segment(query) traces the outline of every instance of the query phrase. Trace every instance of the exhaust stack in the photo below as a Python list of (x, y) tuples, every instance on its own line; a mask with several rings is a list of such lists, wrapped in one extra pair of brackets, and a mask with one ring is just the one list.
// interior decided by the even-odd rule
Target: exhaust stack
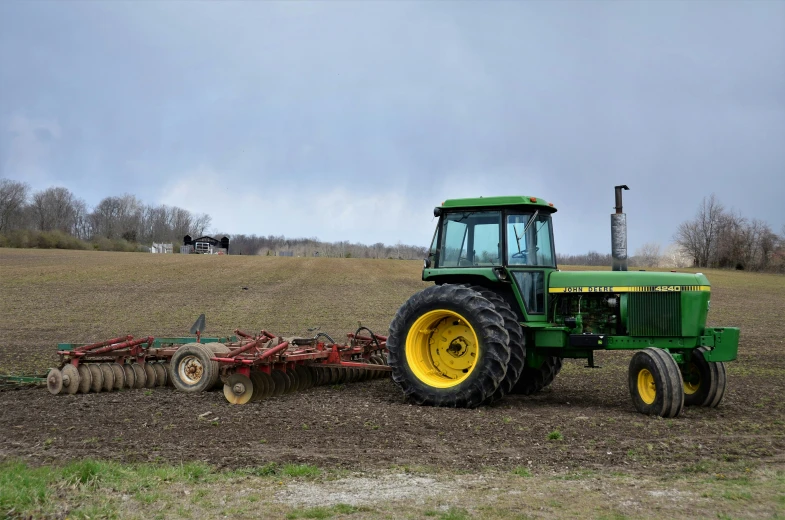
[(628, 271), (627, 241), (627, 232), (626, 215), (623, 211), (622, 202), (622, 190), (629, 190), (627, 185), (615, 186), (615, 214), (611, 214), (612, 261), (612, 271)]

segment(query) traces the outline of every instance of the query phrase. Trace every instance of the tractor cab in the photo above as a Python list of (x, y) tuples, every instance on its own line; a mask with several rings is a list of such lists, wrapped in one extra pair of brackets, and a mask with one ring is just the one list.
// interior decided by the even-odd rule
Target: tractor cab
[(514, 284), (507, 296), (511, 303), (519, 304), (532, 319), (536, 314), (545, 318), (546, 281), (548, 272), (556, 268), (556, 263), (551, 216), (556, 210), (553, 205), (535, 197), (516, 196), (447, 200), (433, 211), (439, 219), (423, 274), (423, 279), (449, 284), (456, 278), (473, 277), (478, 286), (501, 282)]

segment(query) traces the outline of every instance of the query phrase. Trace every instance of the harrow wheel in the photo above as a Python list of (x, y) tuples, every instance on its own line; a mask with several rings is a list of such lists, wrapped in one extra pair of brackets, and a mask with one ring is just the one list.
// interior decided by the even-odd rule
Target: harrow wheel
[(509, 335), (503, 318), (489, 301), (479, 293), (462, 285), (444, 284), (429, 287), (415, 294), (401, 306), (391, 324), (387, 343), (389, 359), (394, 382), (402, 389), (407, 399), (421, 405), (473, 408), (480, 405), (496, 391), (505, 376), (510, 357)]
[(130, 389), (135, 388), (135, 372), (130, 364), (123, 365), (123, 369), (125, 377), (125, 387)]
[(102, 390), (103, 386), (103, 375), (98, 365), (94, 363), (91, 363), (87, 365), (92, 377), (92, 380), (90, 390), (93, 392), (98, 393)]
[(60, 393), (63, 389), (63, 378), (60, 370), (56, 368), (52, 368), (47, 375), (47, 389), (51, 394), (56, 395)]
[(164, 368), (161, 363), (155, 363), (151, 365), (156, 375), (156, 386), (161, 387), (166, 385), (167, 374)]
[(83, 364), (79, 364), (77, 367), (80, 379), (79, 378), (78, 393), (88, 393), (92, 385), (92, 373), (89, 369), (87, 365)]
[(77, 368), (71, 364), (66, 364), (61, 370), (63, 381), (63, 386), (66, 393), (71, 394), (75, 394), (79, 390), (80, 380), (80, 376)]
[(218, 363), (211, 361), (214, 353), (203, 345), (196, 343), (189, 343), (178, 349), (172, 357), (170, 373), (170, 378), (177, 389), (184, 392), (191, 393), (210, 390), (215, 385), (215, 381), (218, 377)]
[(133, 388), (138, 389), (144, 388), (146, 384), (146, 374), (144, 368), (138, 363), (131, 363), (131, 367), (133, 371), (134, 375), (134, 384)]
[(678, 416), (683, 408), (685, 399), (684, 392), (684, 385), (681, 373), (677, 364), (671, 355), (662, 349), (651, 347), (635, 353), (630, 362), (628, 378), (630, 391), (634, 405), (640, 413), (670, 418)]
[(721, 401), (725, 393), (726, 379), (726, 372), (724, 362), (710, 362), (705, 359), (704, 355), (709, 349), (704, 346), (693, 350), (690, 361), (681, 366), (681, 371), (684, 383), (685, 406), (695, 406), (716, 407)]
[[(202, 346), (209, 350), (213, 355), (229, 353), (230, 350), (225, 344), (217, 342), (203, 344)], [(209, 361), (214, 365), (215, 369), (215, 373), (214, 380), (212, 387), (218, 388), (223, 386), (223, 384), (220, 380), (220, 367), (219, 363), (214, 361)]]
[(254, 394), (254, 386), (251, 378), (241, 374), (235, 373), (226, 378), (223, 388), (224, 397), (232, 404), (246, 404), (251, 400)]
[(114, 375), (114, 390), (118, 390), (122, 389), (125, 385), (125, 373), (122, 365), (115, 363), (111, 363), (110, 367)]
[(101, 371), (103, 379), (102, 391), (106, 391), (109, 392), (113, 390), (114, 386), (114, 374), (111, 368), (108, 363), (100, 363), (99, 368)]

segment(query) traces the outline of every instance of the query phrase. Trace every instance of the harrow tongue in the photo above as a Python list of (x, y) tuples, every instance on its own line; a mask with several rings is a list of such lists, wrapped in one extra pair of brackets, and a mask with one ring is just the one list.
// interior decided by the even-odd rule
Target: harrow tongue
[(44, 380), (49, 392), (56, 395), (170, 386), (187, 393), (201, 392), (222, 386), (225, 398), (232, 404), (244, 404), (303, 390), (316, 386), (348, 383), (388, 376), (386, 337), (375, 334), (364, 326), (347, 335), (347, 343), (337, 344), (326, 334), (320, 333), (311, 338), (292, 337), (284, 338), (263, 330), (254, 336), (236, 329), (233, 336), (224, 338), (203, 338), (204, 318), (202, 314), (191, 329), (196, 338), (165, 338), (122, 336), (87, 345), (59, 344), (58, 351), (61, 361), (60, 367), (51, 369)]

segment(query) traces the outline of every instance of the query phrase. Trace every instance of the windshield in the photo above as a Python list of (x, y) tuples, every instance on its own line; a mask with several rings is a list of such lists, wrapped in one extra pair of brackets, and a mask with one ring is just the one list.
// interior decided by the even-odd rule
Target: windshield
[(540, 266), (555, 267), (555, 253), (553, 249), (550, 215), (537, 211), (528, 213), (510, 214), (507, 218), (507, 263), (511, 266)]

